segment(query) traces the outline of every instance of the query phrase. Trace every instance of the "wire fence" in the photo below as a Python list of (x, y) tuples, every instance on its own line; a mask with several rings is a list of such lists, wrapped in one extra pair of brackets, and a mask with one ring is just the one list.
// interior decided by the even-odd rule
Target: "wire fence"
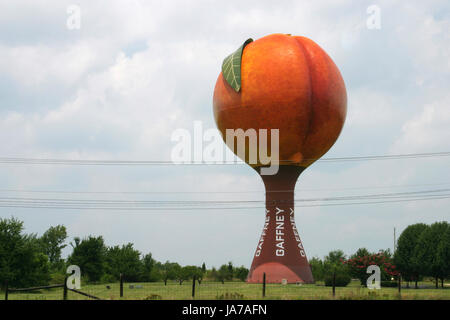
[[(55, 298), (50, 300), (60, 300), (56, 298), (58, 291), (63, 300), (68, 300), (68, 295), (69, 291), (88, 298), (90, 299), (101, 300), (101, 298), (93, 295), (73, 288), (69, 288), (67, 284), (67, 277), (63, 284), (57, 284), (45, 286), (41, 286), (24, 288), (10, 288), (7, 281), (4, 286), (5, 296), (5, 300), (9, 300), (9, 295), (12, 293), (20, 293), (24, 296), (20, 297), (26, 300), (30, 299), (30, 295), (40, 294), (42, 298), (46, 295), (54, 296)], [(59, 291), (54, 290), (54, 289), (62, 288), (62, 293), (58, 290)], [(45, 292), (43, 296), (43, 291)]]
[(121, 281), (107, 284), (91, 284), (83, 285), (81, 289), (71, 289), (63, 284), (39, 287), (14, 289), (9, 288), (5, 289), (5, 300), (117, 300), (253, 300), (294, 300), (363, 299), (435, 299), (450, 300), (450, 289), (434, 289), (432, 283), (419, 285), (420, 290), (410, 287), (400, 279), (391, 287), (384, 287), (380, 290), (370, 290), (355, 280), (345, 287), (339, 287), (335, 285), (327, 286), (321, 283), (312, 284), (294, 283), (287, 284), (279, 283), (266, 283), (264, 278), (258, 283), (248, 283), (241, 281), (200, 281), (195, 278), (183, 281), (151, 282), (142, 283), (125, 281), (125, 277), (121, 277)]

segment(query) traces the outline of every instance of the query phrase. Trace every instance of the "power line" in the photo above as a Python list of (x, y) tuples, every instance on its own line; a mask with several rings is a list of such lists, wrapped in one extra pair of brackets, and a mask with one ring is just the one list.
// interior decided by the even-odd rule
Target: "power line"
[[(116, 204), (133, 204), (137, 205), (150, 204), (170, 204), (191, 205), (214, 204), (229, 204), (260, 203), (266, 200), (122, 200), (112, 199), (114, 200), (106, 199), (75, 199), (53, 198), (40, 198), (18, 197), (0, 197), (0, 201), (19, 201), (42, 202), (81, 203), (85, 203), (89, 204), (96, 203), (103, 204), (101, 203)], [(297, 202), (337, 201), (361, 199), (393, 198), (391, 197), (406, 197), (422, 195), (426, 195), (441, 194), (445, 192), (450, 192), (449, 188), (445, 189), (437, 189), (414, 191), (405, 192), (385, 193), (358, 195), (351, 195), (334, 197), (312, 198), (302, 198), (293, 200)]]
[[(127, 208), (109, 207), (105, 207), (101, 208), (93, 207), (57, 206), (44, 206), (22, 205), (6, 205), (0, 204), (0, 209), (1, 207), (8, 208), (18, 208), (41, 209), (58, 209), (81, 210), (89, 210), (93, 209), (97, 210), (102, 209), (102, 210), (137, 211), (163, 211), (206, 210), (233, 210), (256, 209), (260, 209), (265, 208), (264, 206), (250, 207), (180, 207), (167, 207), (139, 208), (134, 207)], [(412, 199), (405, 199), (382, 201), (355, 202), (351, 203), (337, 203), (327, 204), (305, 205), (300, 205), (295, 207), (311, 207), (334, 206), (360, 205), (381, 204), (389, 203), (404, 202), (428, 200), (449, 199), (450, 195), (445, 196), (435, 197), (418, 198)]]
[(386, 155), (359, 156), (351, 157), (340, 157), (319, 159), (318, 161), (326, 161), (330, 162), (339, 161), (357, 161), (380, 160), (404, 159), (428, 158), (429, 157), (441, 157), (450, 156), (450, 151), (445, 152), (423, 153), (406, 154)]
[[(178, 163), (166, 160), (97, 160), (79, 159), (60, 159), (38, 158), (22, 158), (0, 157), (0, 164), (17, 164), (50, 165), (71, 165), (94, 166), (138, 166), (161, 165), (225, 165), (246, 164), (242, 161), (213, 161), (209, 162), (205, 161), (194, 162), (182, 162)], [(348, 157), (321, 158), (317, 159), (303, 159), (306, 160), (315, 160), (319, 162), (338, 162), (361, 161), (386, 160), (411, 159), (445, 157), (450, 156), (450, 151), (444, 152), (422, 153), (406, 154), (384, 155), (358, 156)], [(291, 160), (280, 160), (280, 164), (288, 164), (293, 163)]]
[[(0, 207), (17, 208), (65, 209), (75, 209), (88, 210), (92, 209), (113, 210), (200, 210), (227, 209), (245, 209), (264, 208), (264, 206), (254, 206), (255, 204), (264, 203), (264, 201), (258, 200), (223, 200), (219, 201), (213, 200), (130, 200), (84, 199), (66, 199), (44, 198), (0, 197)], [(450, 189), (434, 189), (409, 192), (383, 193), (379, 194), (352, 195), (337, 197), (294, 199), (295, 204), (301, 203), (297, 207), (330, 206), (360, 204), (370, 204), (424, 200), (428, 200), (445, 199), (450, 198)], [(275, 206), (278, 204), (266, 204), (269, 206)]]
[[(21, 193), (66, 194), (132, 194), (141, 195), (152, 194), (264, 194), (265, 190), (249, 190), (221, 191), (213, 191), (209, 190), (197, 191), (185, 191), (181, 190), (169, 191), (80, 191), (58, 190), (41, 190), (33, 189), (35, 190), (25, 189), (0, 189), (0, 193)], [(428, 186), (439, 186), (450, 185), (449, 181), (444, 183), (413, 184), (400, 185), (370, 186), (338, 187), (336, 188), (300, 188), (296, 190), (282, 190), (268, 191), (268, 193), (276, 193), (293, 191), (299, 193), (306, 191), (335, 191), (350, 190), (373, 189), (409, 188), (423, 187)]]

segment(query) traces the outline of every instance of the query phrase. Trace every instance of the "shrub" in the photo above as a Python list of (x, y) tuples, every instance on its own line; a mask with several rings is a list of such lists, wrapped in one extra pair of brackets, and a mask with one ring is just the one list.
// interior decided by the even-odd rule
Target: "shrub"
[(217, 295), (216, 296), (216, 300), (243, 300), (245, 299), (244, 295), (237, 292), (233, 293), (226, 292), (225, 294)]
[(113, 283), (117, 282), (117, 281), (116, 277), (110, 274), (105, 274), (101, 277), (100, 282), (101, 283)]
[(67, 276), (61, 273), (54, 273), (52, 274), (51, 275), (50, 283), (51, 285), (58, 284), (64, 284), (64, 282), (66, 277)]
[(162, 297), (160, 295), (156, 294), (150, 294), (152, 295), (148, 296), (142, 300), (162, 300)]
[(398, 283), (394, 281), (381, 281), (380, 283), (381, 287), (397, 287), (398, 285)]
[[(350, 283), (351, 279), (350, 275), (346, 273), (337, 273), (336, 275), (335, 282), (335, 286), (338, 287), (344, 287), (348, 285)], [(325, 286), (333, 286), (333, 274), (329, 274), (327, 275), (326, 275), (324, 280), (325, 282)]]
[(392, 258), (383, 252), (378, 252), (380, 253), (374, 254), (358, 255), (358, 253), (351, 258), (343, 262), (348, 265), (351, 275), (359, 279), (362, 285), (366, 286), (366, 282), (370, 274), (367, 273), (367, 268), (371, 265), (376, 265), (380, 267), (382, 281), (388, 281), (392, 277), (394, 277), (398, 275), (396, 268), (392, 261)]

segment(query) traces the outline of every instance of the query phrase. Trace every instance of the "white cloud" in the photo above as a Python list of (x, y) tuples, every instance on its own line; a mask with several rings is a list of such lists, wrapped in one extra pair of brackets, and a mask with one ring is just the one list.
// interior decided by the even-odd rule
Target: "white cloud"
[(0, 46), (0, 72), (10, 75), (14, 80), (24, 86), (31, 87), (38, 87), (51, 82), (61, 82), (68, 86), (73, 84), (78, 80), (92, 67), (99, 61), (95, 51), (86, 43), (78, 43), (70, 45), (56, 48), (42, 45), (30, 46), (20, 46), (16, 47)]
[[(168, 160), (170, 156), (170, 135), (175, 128), (192, 129), (192, 120), (203, 120), (205, 128), (214, 125), (212, 114), (212, 92), (223, 58), (248, 37), (257, 38), (276, 32), (308, 36), (324, 48), (340, 68), (348, 89), (348, 118), (340, 138), (327, 156), (444, 151), (449, 150), (450, 99), (447, 92), (450, 79), (449, 54), (449, 18), (443, 12), (448, 9), (445, 1), (425, 2), (418, 4), (380, 1), (382, 30), (365, 30), (366, 4), (343, 1), (299, 2), (248, 1), (244, 2), (181, 1), (129, 2), (114, 1), (96, 2), (81, 1), (82, 21), (80, 31), (69, 31), (65, 26), (67, 15), (65, 2), (35, 2), (33, 11), (24, 0), (0, 6), (0, 156), (13, 156), (82, 159), (135, 159)], [(32, 232), (41, 232), (55, 223), (67, 224), (71, 235), (104, 234), (110, 244), (134, 242), (141, 251), (153, 251), (157, 259), (199, 264), (206, 258), (216, 265), (228, 261), (248, 264), (261, 231), (263, 212), (256, 210), (234, 214), (219, 212), (151, 216), (89, 211), (68, 213), (36, 211), (15, 211)], [(166, 190), (211, 191), (262, 190), (262, 182), (249, 167), (147, 167), (137, 168), (97, 167), (93, 168), (4, 166), (0, 168), (1, 188), (133, 191)], [(419, 220), (448, 219), (445, 200), (432, 202), (432, 212), (424, 214), (430, 204), (426, 202), (380, 206), (301, 208), (297, 209), (297, 223), (309, 256), (326, 254), (331, 249), (341, 248), (349, 254), (358, 245), (376, 250), (391, 245), (390, 233), (394, 224), (400, 229)], [(375, 190), (363, 188), (359, 190), (339, 189), (355, 186), (385, 186), (449, 181), (445, 159), (421, 160), (340, 164), (315, 164), (300, 177), (299, 189), (330, 188), (334, 190), (302, 191), (297, 195), (330, 196)], [(262, 199), (262, 194), (208, 194), (200, 199)], [(199, 195), (183, 195), (187, 199), (198, 199)], [(12, 211), (0, 209), (3, 217)]]
[(402, 136), (393, 144), (393, 149), (401, 151), (419, 152), (432, 151), (447, 151), (450, 146), (450, 95), (441, 100), (433, 102), (424, 106), (422, 112), (419, 114), (414, 116), (402, 125)]

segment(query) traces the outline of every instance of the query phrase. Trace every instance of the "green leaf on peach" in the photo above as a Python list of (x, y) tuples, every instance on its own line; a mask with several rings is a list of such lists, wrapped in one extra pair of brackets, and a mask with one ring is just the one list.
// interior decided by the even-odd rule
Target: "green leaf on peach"
[(239, 92), (241, 87), (241, 60), (243, 52), (245, 46), (253, 41), (253, 39), (249, 38), (234, 52), (225, 58), (222, 65), (222, 72), (223, 76), (230, 86), (237, 92)]

